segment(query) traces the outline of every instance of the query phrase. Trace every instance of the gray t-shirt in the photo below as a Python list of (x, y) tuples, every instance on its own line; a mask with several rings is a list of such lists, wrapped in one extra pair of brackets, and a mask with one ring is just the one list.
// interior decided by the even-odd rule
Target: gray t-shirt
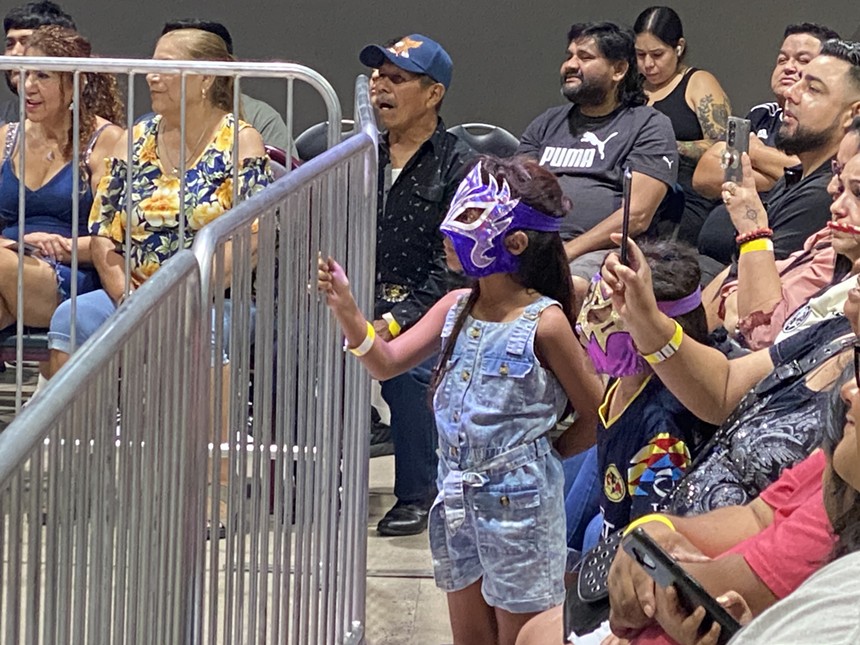
[(649, 106), (622, 107), (603, 117), (587, 117), (581, 114), (577, 106), (566, 105), (549, 109), (530, 124), (522, 135), (518, 153), (532, 156), (556, 175), (565, 194), (574, 204), (562, 223), (561, 236), (567, 240), (591, 229), (621, 207), (623, 168), (628, 165), (632, 170), (660, 180), (672, 187), (677, 179), (677, 152), (674, 132), (669, 118)]
[[(246, 94), (241, 94), (243, 119), (252, 125), (260, 134), (265, 144), (275, 146), (286, 151), (289, 146), (289, 139), (286, 126), (282, 117), (273, 107), (262, 101), (251, 97)], [(291, 156), (295, 156), (292, 151), (288, 151)]]
[(0, 125), (6, 123), (17, 122), (19, 119), (19, 100), (17, 96), (9, 98), (0, 102)]
[(730, 641), (729, 645), (758, 645), (763, 644), (782, 645), (855, 645), (860, 642), (860, 552), (856, 552), (833, 561), (813, 575), (795, 591), (763, 613), (742, 630)]

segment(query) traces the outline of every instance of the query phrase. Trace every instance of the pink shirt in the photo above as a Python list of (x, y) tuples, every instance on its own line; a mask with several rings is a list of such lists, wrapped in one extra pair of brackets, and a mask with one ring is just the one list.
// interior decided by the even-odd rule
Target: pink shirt
[[(770, 312), (756, 311), (737, 321), (736, 332), (743, 337), (748, 347), (755, 350), (771, 346), (789, 316), (832, 280), (836, 254), (830, 245), (831, 235), (829, 229), (824, 228), (807, 238), (802, 249), (775, 263), (781, 282), (781, 299)], [(735, 279), (724, 283), (720, 291), (720, 318), (725, 320), (727, 307), (737, 310), (737, 299), (738, 281)], [(729, 330), (734, 336), (735, 330)]]
[[(812, 574), (825, 564), (834, 546), (834, 537), (823, 505), (822, 478), (826, 458), (821, 450), (816, 450), (812, 455), (794, 467), (783, 472), (782, 476), (759, 495), (774, 511), (773, 523), (760, 533), (745, 540), (723, 554), (740, 553), (752, 570), (772, 592), (780, 600), (793, 591)], [(632, 643), (636, 645), (675, 645), (675, 641), (669, 638), (658, 624), (642, 632)]]

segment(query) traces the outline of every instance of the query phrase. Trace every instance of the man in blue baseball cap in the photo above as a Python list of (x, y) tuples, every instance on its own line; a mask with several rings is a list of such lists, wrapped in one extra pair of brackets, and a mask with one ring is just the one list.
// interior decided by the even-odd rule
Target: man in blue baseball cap
[[(377, 334), (389, 340), (416, 322), (457, 281), (447, 270), (439, 226), (466, 168), (475, 155), (469, 146), (447, 132), (438, 112), (452, 77), (452, 59), (437, 42), (419, 33), (393, 40), (386, 46), (368, 45), (360, 52), (360, 62), (373, 69), (372, 99), (378, 122), (384, 131), (379, 146), (375, 327)], [(434, 417), (426, 399), (435, 357), (411, 371), (382, 383), (382, 394), (391, 411), (391, 432), (395, 458), (395, 505), (378, 523), (379, 534), (391, 536), (418, 534), (426, 528), (429, 509), (436, 495), (436, 434)]]

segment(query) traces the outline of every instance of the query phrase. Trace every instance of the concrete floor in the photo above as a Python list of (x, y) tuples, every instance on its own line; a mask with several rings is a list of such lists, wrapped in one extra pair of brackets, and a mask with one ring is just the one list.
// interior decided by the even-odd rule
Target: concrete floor
[(432, 567), (427, 532), (411, 537), (381, 537), (375, 530), (376, 524), (396, 500), (392, 493), (394, 465), (393, 456), (372, 458), (370, 469), (370, 494), (368, 532), (367, 625), (367, 645), (440, 645), (452, 643), (452, 637), (449, 624), (445, 594), (436, 587), (432, 577)]

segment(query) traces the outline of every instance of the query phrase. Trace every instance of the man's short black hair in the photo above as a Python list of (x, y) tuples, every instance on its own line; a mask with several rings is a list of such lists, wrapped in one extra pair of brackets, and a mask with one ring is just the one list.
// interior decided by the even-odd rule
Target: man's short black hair
[(602, 56), (611, 61), (626, 61), (628, 65), (627, 72), (617, 88), (619, 103), (625, 107), (632, 107), (647, 104), (647, 98), (642, 87), (643, 80), (638, 70), (635, 51), (635, 35), (631, 28), (624, 27), (612, 22), (604, 21), (602, 22), (578, 23), (572, 25), (568, 33), (568, 46), (571, 42), (584, 38), (593, 38)]
[(11, 9), (4, 18), (3, 25), (5, 34), (14, 29), (37, 29), (42, 26), (53, 25), (78, 31), (76, 25), (72, 17), (57, 4), (49, 0), (41, 0), (36, 2), (31, 2)]
[(860, 91), (860, 43), (856, 42), (838, 39), (831, 39), (824, 42), (821, 49), (820, 55), (825, 56), (830, 56), (847, 62), (850, 66), (848, 72), (848, 76), (856, 90)]
[(219, 37), (223, 40), (230, 55), (233, 55), (233, 41), (230, 33), (226, 26), (219, 22), (192, 18), (187, 19), (179, 19), (166, 22), (161, 33), (162, 36), (170, 32), (183, 29), (197, 29), (211, 33)]
[(785, 29), (783, 39), (791, 35), (800, 34), (808, 34), (816, 38), (822, 43), (828, 40), (840, 38), (840, 35), (834, 30), (824, 25), (808, 22), (789, 24)]

